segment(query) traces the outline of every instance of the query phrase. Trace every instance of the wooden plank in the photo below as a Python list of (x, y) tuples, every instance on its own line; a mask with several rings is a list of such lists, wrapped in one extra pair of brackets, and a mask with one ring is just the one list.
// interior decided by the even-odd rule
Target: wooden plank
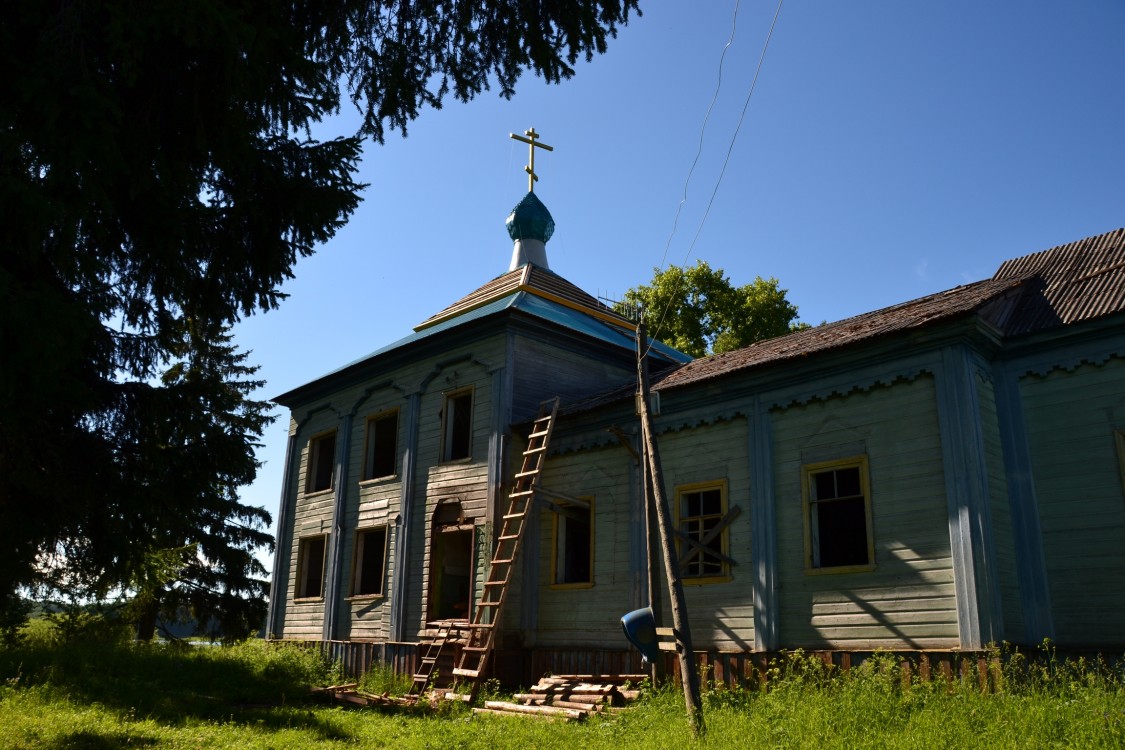
[(565, 717), (577, 720), (586, 717), (587, 711), (567, 708), (558, 708), (550, 706), (529, 706), (499, 701), (486, 701), (484, 707), (495, 710), (525, 714)]

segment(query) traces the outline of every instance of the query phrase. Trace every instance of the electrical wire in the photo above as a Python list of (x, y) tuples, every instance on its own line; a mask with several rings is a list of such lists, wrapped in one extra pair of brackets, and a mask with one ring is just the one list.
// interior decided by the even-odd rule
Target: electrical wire
[(733, 43), (737, 28), (737, 22), (740, 0), (736, 0), (732, 18), (730, 35), (722, 50), (719, 62), (716, 87), (701, 126), (697, 150), (684, 182), (682, 197), (676, 208), (671, 232), (666, 243), (659, 267), (664, 267), (671, 244), (676, 232), (680, 215), (683, 207), (687, 201), (689, 185), (695, 168), (699, 161), (703, 148), (705, 132), (712, 112), (721, 90), (723, 68), (726, 54)]
[[(730, 161), (734, 146), (745, 118), (749, 104), (755, 90), (764, 62), (765, 57), (783, 5), (784, 0), (780, 0), (774, 15), (753, 77), (741, 111), (740, 116), (730, 140), (729, 146), (706, 208), (691, 242), (687, 250), (681, 267), (686, 270), (687, 262), (691, 255), (704, 227)], [(669, 311), (673, 300), (678, 290), (680, 281), (678, 278), (675, 292), (670, 298), (653, 332), (648, 335), (655, 341)], [(736, 0), (735, 17), (737, 19), (738, 4)], [(645, 352), (651, 351), (652, 346), (650, 342)], [(679, 207), (675, 216), (678, 223)], [(684, 200), (686, 200), (686, 182)], [(709, 118), (710, 112), (710, 106), (707, 114)], [(700, 158), (697, 152), (696, 161)], [(721, 61), (720, 63), (720, 78), (721, 76)], [(665, 252), (665, 259), (667, 254), (667, 246)], [(725, 56), (726, 47), (722, 54)], [(705, 117), (704, 127), (707, 125)], [(664, 258), (661, 263), (663, 267)]]

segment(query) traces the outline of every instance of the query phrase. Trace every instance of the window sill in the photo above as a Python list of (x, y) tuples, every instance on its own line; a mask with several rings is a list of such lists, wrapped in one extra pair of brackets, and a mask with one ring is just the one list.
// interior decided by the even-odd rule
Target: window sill
[(312, 491), (305, 491), (301, 493), (301, 497), (305, 499), (314, 498), (320, 496), (330, 496), (334, 492), (334, 488), (330, 488)]
[(295, 604), (303, 604), (324, 603), (324, 598), (322, 597), (298, 597), (293, 600)]
[(686, 586), (719, 584), (729, 582), (733, 580), (733, 576), (729, 575), (717, 576), (702, 578), (689, 578), (681, 577), (681, 583)]
[(386, 596), (382, 593), (376, 594), (357, 594), (345, 597), (345, 601), (352, 602), (366, 602), (383, 599)]
[(395, 482), (400, 477), (396, 474), (382, 476), (369, 478), (360, 480), (359, 485), (362, 488)]
[(862, 565), (840, 566), (816, 568), (806, 567), (804, 574), (812, 576), (872, 572), (878, 567), (874, 564), (866, 564)]
[(473, 462), (473, 457), (471, 456), (453, 459), (443, 459), (439, 461), (439, 466), (445, 466), (465, 464), (469, 464)]

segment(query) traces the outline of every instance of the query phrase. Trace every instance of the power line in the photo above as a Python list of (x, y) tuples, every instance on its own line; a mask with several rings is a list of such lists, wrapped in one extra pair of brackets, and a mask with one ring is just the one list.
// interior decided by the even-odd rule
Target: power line
[[(681, 267), (686, 271), (687, 262), (691, 255), (708, 217), (731, 157), (733, 149), (747, 112), (749, 104), (755, 90), (769, 45), (777, 23), (784, 0), (779, 0), (753, 77), (721, 168), (703, 215), (686, 253)], [(721, 84), (722, 61), (733, 39), (740, 0), (736, 0), (732, 29), (731, 39), (724, 48), (720, 61), (719, 78)], [(675, 296), (675, 292), (668, 302), (652, 334), (653, 339), (657, 338)], [(677, 208), (673, 229), (674, 234), (680, 211), (687, 198), (687, 181), (685, 181), (684, 197)], [(703, 134), (701, 130), (700, 147), (688, 175), (689, 180), (702, 150)], [(714, 97), (705, 117), (703, 125), (704, 130), (715, 102)], [(672, 239), (670, 235), (661, 263), (662, 268)], [(677, 282), (676, 293), (682, 276)], [(717, 98), (718, 90), (717, 86), (715, 95)]]

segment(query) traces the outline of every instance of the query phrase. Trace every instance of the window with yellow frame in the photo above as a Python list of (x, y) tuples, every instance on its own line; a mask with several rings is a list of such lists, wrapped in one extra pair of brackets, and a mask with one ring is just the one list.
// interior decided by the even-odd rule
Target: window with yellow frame
[(802, 479), (805, 533), (805, 559), (807, 572), (850, 572), (874, 569), (874, 546), (867, 456), (856, 456), (844, 459), (803, 465)]
[(725, 521), (727, 513), (727, 484), (725, 480), (678, 486), (676, 490), (676, 508), (677, 544), (681, 577), (686, 583), (701, 583), (723, 581), (730, 577), (728, 527)]
[(594, 497), (581, 497), (572, 502), (555, 500), (553, 504), (553, 541), (551, 582), (553, 587), (587, 587), (593, 585), (594, 553)]

